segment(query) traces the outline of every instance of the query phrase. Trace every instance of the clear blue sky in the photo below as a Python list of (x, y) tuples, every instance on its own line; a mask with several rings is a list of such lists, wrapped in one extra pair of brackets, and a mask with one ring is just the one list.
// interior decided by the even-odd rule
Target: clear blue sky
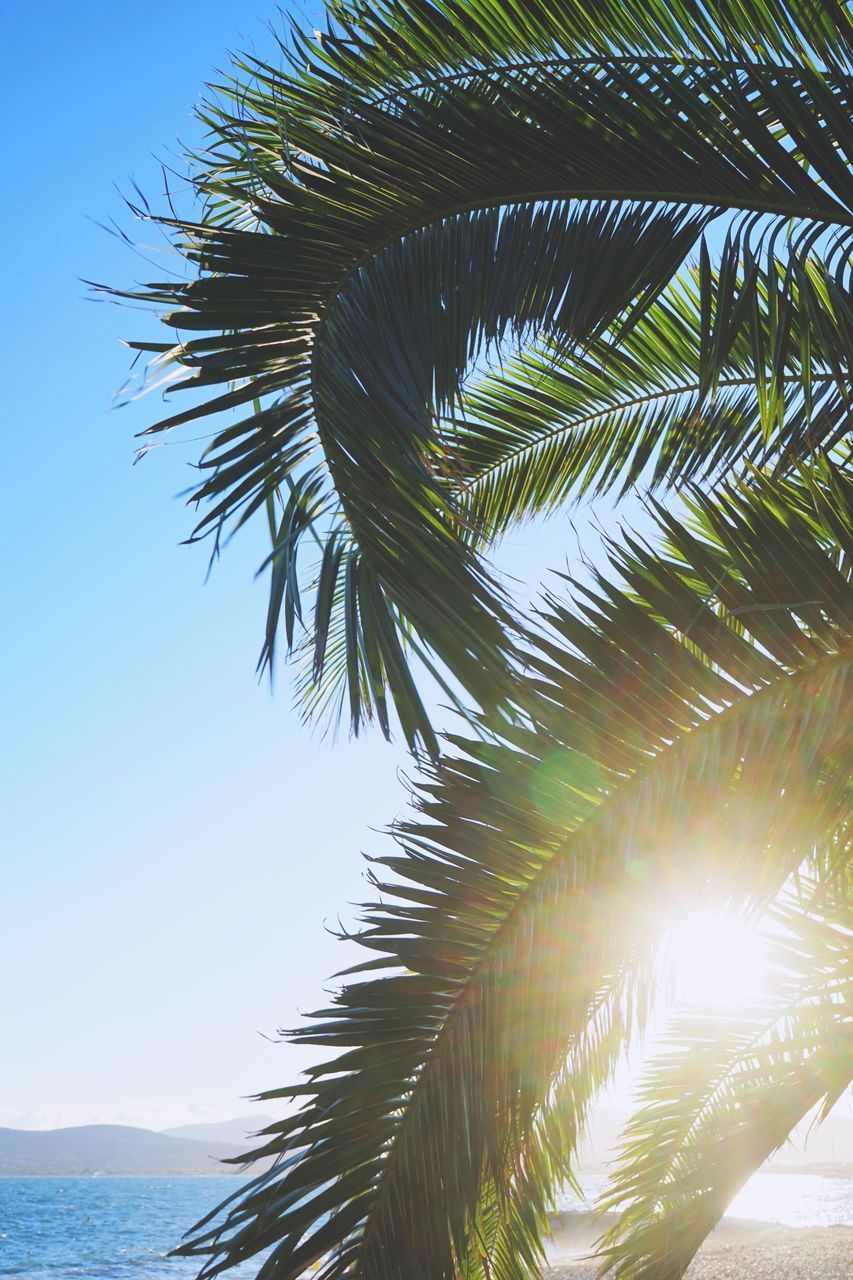
[[(377, 834), (404, 802), (396, 775), (404, 753), (378, 739), (332, 747), (308, 736), (292, 709), (285, 672), (273, 697), (253, 676), (265, 605), (263, 584), (252, 581), (260, 546), (249, 537), (234, 543), (205, 587), (206, 550), (177, 546), (189, 530), (189, 515), (174, 495), (188, 484), (192, 448), (169, 446), (132, 468), (133, 437), (157, 412), (152, 398), (113, 413), (109, 400), (127, 376), (129, 358), (118, 338), (154, 332), (147, 317), (90, 300), (78, 276), (120, 284), (153, 272), (95, 224), (116, 217), (135, 235), (114, 184), (129, 192), (131, 177), (150, 195), (160, 190), (157, 156), (194, 137), (193, 103), (228, 49), (270, 44), (263, 24), (276, 15), (272, 3), (62, 4), (55, 1), (6, 10), (2, 81), (6, 95), (3, 218), (4, 436), (0, 548), (3, 597), (0, 794), (4, 870), (0, 903), (0, 1124), (35, 1127), (104, 1121), (161, 1126), (246, 1112), (240, 1096), (289, 1079), (302, 1062), (293, 1050), (262, 1039), (322, 1002), (322, 981), (346, 959), (322, 927), (364, 894), (360, 850), (377, 851)], [(564, 559), (565, 528), (551, 525), (545, 538), (530, 527), (512, 541), (505, 562), (524, 574)]]

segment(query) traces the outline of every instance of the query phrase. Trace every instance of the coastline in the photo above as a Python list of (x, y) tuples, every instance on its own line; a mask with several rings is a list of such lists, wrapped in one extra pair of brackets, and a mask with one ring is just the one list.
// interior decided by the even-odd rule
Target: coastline
[[(853, 1226), (792, 1227), (746, 1219), (729, 1218), (722, 1221), (706, 1240), (687, 1272), (687, 1280), (849, 1280), (853, 1272)], [(554, 1222), (547, 1266), (543, 1273), (544, 1280), (593, 1280), (598, 1264), (584, 1256), (600, 1234), (606, 1220), (589, 1213), (560, 1213)]]

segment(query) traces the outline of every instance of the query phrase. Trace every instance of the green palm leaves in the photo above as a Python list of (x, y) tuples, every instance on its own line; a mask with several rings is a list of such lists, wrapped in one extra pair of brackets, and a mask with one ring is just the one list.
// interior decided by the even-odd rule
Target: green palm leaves
[[(202, 219), (163, 218), (194, 270), (188, 283), (155, 283), (137, 293), (162, 311), (178, 342), (140, 345), (179, 373), (172, 390), (210, 388), (211, 398), (152, 427), (166, 431), (220, 410), (242, 410), (244, 417), (220, 429), (202, 459), (197, 537), (239, 526), (271, 502), (282, 506), (271, 556), (272, 594), (264, 657), (271, 657), (281, 618), (300, 618), (313, 654), (303, 686), (306, 708), (347, 715), (354, 730), (375, 716), (389, 733), (395, 706), (409, 745), (436, 745), (417, 687), (418, 657), (447, 670), (484, 710), (512, 702), (507, 670), (517, 656), (513, 614), (480, 553), (518, 515), (581, 494), (605, 474), (629, 483), (647, 472), (668, 483), (705, 470), (720, 474), (747, 456), (800, 457), (843, 430), (849, 374), (848, 264), (853, 224), (848, 11), (836, 4), (607, 6), (592, 25), (585, 7), (430, 2), (332, 6), (329, 33), (315, 40), (292, 28), (281, 71), (251, 60), (204, 111), (210, 143), (193, 170)], [(521, 360), (467, 392), (486, 359), (516, 346)], [(696, 274), (676, 275), (703, 230), (708, 233)], [(339, 637), (327, 663), (329, 629)]]
[(627, 489), (640, 483), (659, 488), (700, 480), (713, 483), (745, 461), (778, 469), (813, 450), (830, 447), (849, 429), (851, 337), (848, 294), (849, 242), (845, 237), (823, 258), (788, 243), (779, 255), (766, 235), (762, 245), (726, 243), (723, 255), (724, 271), (712, 268), (706, 249), (694, 269), (683, 272), (632, 326), (572, 350), (552, 333), (497, 372), (476, 382), (463, 398), (463, 415), (451, 422), (447, 437), (455, 449), (460, 498), (467, 520), (488, 540), (523, 516), (553, 509), (575, 494)]

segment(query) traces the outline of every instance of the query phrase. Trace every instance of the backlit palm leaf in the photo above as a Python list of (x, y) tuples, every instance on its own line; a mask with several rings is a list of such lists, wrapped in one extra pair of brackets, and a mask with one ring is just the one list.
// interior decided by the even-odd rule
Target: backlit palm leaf
[[(530, 0), (522, 4), (476, 0), (412, 0), (404, 6), (393, 0), (331, 0), (330, 11), (345, 24), (346, 40), (339, 45), (327, 36), (321, 47), (331, 53), (325, 66), (364, 91), (411, 90), (433, 82), (432, 78), (502, 71), (526, 58), (535, 64), (659, 54), (662, 60), (710, 62), (713, 66), (735, 62), (800, 65), (811, 58), (836, 70), (848, 69), (852, 24), (848, 6), (833, 0), (819, 5), (812, 0), (796, 0), (783, 4), (761, 0), (722, 0), (711, 5), (703, 0), (611, 0), (596, 7), (594, 20), (584, 0), (563, 0), (559, 7)], [(319, 54), (306, 48), (309, 60), (320, 62)]]
[(294, 1034), (297, 1041), (327, 1047), (333, 1054), (300, 1084), (264, 1096), (297, 1099), (301, 1109), (267, 1131), (277, 1167), (239, 1193), (224, 1226), (200, 1229), (185, 1251), (205, 1257), (208, 1276), (271, 1245), (259, 1276), (292, 1280), (316, 1260), (323, 1280), (355, 1275), (371, 1280), (524, 1274), (535, 1266), (547, 1202), (570, 1157), (590, 1096), (607, 1075), (648, 999), (648, 951), (686, 899), (709, 888), (758, 906), (771, 901), (797, 866), (843, 838), (849, 823), (853, 689), (853, 483), (842, 467), (825, 463), (805, 480), (774, 484), (758, 475), (724, 491), (716, 501), (695, 496), (691, 529), (659, 514), (668, 542), (660, 552), (630, 540), (614, 556), (624, 587), (600, 579), (571, 605), (549, 602), (549, 630), (530, 655), (526, 723), (506, 728), (495, 742), (455, 740), (456, 751), (426, 773), (418, 789), (418, 813), (398, 826), (399, 853), (379, 860), (380, 900), (366, 907), (360, 941), (372, 956), (331, 1005)]
[(680, 276), (626, 334), (609, 333), (579, 349), (553, 334), (472, 386), (463, 397), (462, 412), (446, 424), (446, 451), (454, 460), (464, 519), (486, 543), (523, 516), (553, 509), (580, 493), (627, 489), (641, 480), (656, 487), (717, 479), (744, 462), (785, 465), (849, 434), (851, 427), (850, 370), (853, 365), (853, 317), (849, 305), (850, 237), (845, 236), (823, 260), (790, 244), (782, 254), (726, 245), (727, 278), (706, 264)]
[(620, 1219), (603, 1240), (604, 1270), (623, 1280), (677, 1280), (740, 1186), (759, 1165), (782, 1145), (797, 1122), (817, 1108), (824, 1117), (853, 1079), (853, 905), (848, 894), (812, 887), (769, 912), (768, 966), (775, 980), (759, 1007), (711, 1008), (681, 1015), (667, 1033), (667, 1051), (652, 1064), (639, 1093), (643, 1105), (625, 1132), (620, 1166), (600, 1207), (620, 1210)]

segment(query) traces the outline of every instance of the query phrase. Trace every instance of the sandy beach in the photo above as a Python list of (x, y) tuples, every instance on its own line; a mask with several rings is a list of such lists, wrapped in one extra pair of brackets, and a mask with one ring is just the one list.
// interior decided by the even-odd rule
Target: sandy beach
[[(727, 1218), (706, 1241), (687, 1273), (689, 1280), (853, 1280), (853, 1227), (794, 1228)], [(599, 1233), (589, 1215), (562, 1215), (556, 1226), (549, 1256), (550, 1265), (544, 1274), (544, 1280), (593, 1280), (597, 1264), (582, 1257)]]

